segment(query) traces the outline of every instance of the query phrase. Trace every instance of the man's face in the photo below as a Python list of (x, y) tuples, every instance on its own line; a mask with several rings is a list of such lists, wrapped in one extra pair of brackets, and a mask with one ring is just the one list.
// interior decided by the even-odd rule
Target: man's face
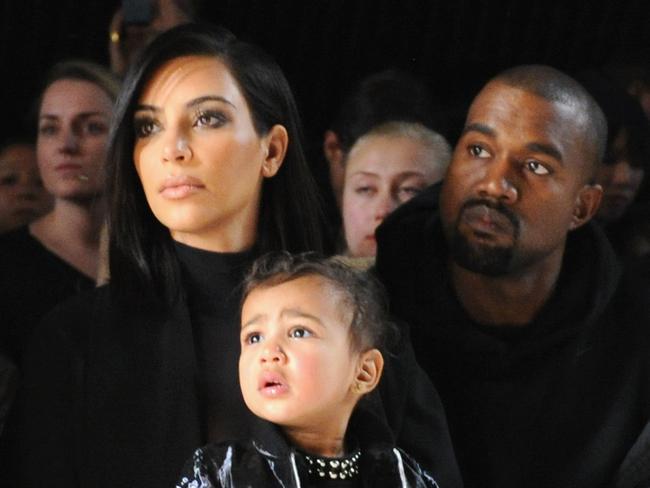
[(599, 190), (585, 186), (591, 153), (585, 143), (582, 130), (585, 114), (575, 107), (546, 100), (534, 94), (497, 81), (489, 83), (476, 98), (471, 106), (463, 133), (455, 149), (450, 167), (444, 183), (440, 202), (443, 227), (454, 261), (462, 267), (477, 273), (494, 276), (518, 273), (557, 254), (562, 255), (567, 232), (587, 221), (593, 212), (583, 204), (585, 195)]

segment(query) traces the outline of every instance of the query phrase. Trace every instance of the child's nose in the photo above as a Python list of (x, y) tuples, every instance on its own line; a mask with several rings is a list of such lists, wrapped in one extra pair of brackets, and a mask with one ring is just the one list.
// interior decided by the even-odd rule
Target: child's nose
[(263, 363), (269, 362), (274, 363), (279, 363), (285, 361), (286, 357), (280, 345), (278, 344), (274, 344), (272, 345), (267, 345), (264, 349), (262, 354), (261, 359)]

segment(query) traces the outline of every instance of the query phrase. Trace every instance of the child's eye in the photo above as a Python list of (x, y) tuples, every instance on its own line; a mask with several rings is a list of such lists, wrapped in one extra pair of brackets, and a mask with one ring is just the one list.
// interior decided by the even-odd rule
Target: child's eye
[(298, 326), (300, 327), (295, 327), (290, 330), (289, 335), (292, 338), (304, 338), (309, 337), (313, 335), (311, 331), (303, 327)]
[(246, 335), (245, 339), (245, 343), (248, 344), (255, 344), (260, 342), (262, 338), (261, 334), (257, 332), (253, 332)]

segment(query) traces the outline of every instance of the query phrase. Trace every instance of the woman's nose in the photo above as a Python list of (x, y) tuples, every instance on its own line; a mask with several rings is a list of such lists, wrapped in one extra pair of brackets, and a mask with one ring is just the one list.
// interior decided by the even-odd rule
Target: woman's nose
[(79, 136), (76, 131), (73, 127), (68, 127), (61, 130), (61, 146), (60, 148), (61, 152), (68, 154), (73, 154), (79, 151)]
[(384, 220), (398, 205), (397, 199), (392, 196), (387, 190), (386, 192), (382, 192), (377, 196), (375, 204), (375, 220), (380, 222)]
[(187, 138), (180, 134), (176, 133), (171, 135), (165, 142), (163, 149), (163, 160), (166, 162), (184, 163), (190, 160), (192, 156), (192, 152)]

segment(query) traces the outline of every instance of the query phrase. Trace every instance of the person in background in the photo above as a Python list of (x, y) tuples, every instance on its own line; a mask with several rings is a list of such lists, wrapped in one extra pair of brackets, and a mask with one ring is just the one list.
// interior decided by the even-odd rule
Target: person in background
[(395, 446), (390, 431), (359, 403), (378, 386), (384, 365), (383, 345), (389, 335), (390, 328), (380, 287), (368, 274), (353, 270), (339, 262), (306, 255), (271, 254), (258, 259), (245, 280), (241, 316), (241, 353), (239, 361), (240, 386), (247, 406), (257, 417), (252, 439), (212, 444), (197, 450), (179, 478), (177, 488), (247, 486), (366, 486), (391, 488), (412, 486), (438, 488), (436, 482), (406, 453)]
[[(510, 68), (489, 81), (473, 100), (445, 178), (396, 210), (377, 230), (378, 249), (376, 271), (388, 290), (392, 314), (410, 324), (417, 359), (436, 385), (444, 403), (465, 486), (485, 488), (603, 488), (613, 486), (616, 478), (636, 473), (648, 457), (621, 465), (650, 419), (650, 289), (637, 268), (622, 268), (600, 226), (594, 222), (603, 190), (594, 180), (605, 151), (608, 125), (599, 106), (579, 82), (549, 66), (530, 65)], [(629, 486), (648, 486), (648, 479), (636, 478), (643, 483)]]
[(114, 14), (109, 25), (109, 54), (111, 70), (120, 77), (124, 75), (133, 60), (151, 40), (161, 33), (174, 27), (194, 20), (201, 0), (124, 0)]
[(323, 138), (323, 153), (328, 163), (331, 188), (339, 209), (341, 208), (345, 168), (344, 163), (348, 153), (358, 138), (376, 126), (391, 121), (401, 121), (419, 123), (438, 132), (444, 133), (445, 128), (440, 111), (436, 109), (431, 93), (423, 81), (404, 71), (389, 69), (372, 74), (362, 79), (343, 100), (335, 117)]
[(42, 316), (59, 302), (80, 291), (94, 286), (99, 260), (99, 234), (104, 218), (103, 194), (105, 153), (112, 110), (119, 87), (117, 80), (106, 68), (87, 61), (69, 60), (55, 65), (46, 78), (39, 102), (36, 150), (38, 165), (45, 190), (52, 195), (53, 203), (51, 210), (29, 224), (0, 236), (0, 287), (3, 291), (0, 301), (0, 315), (2, 319), (2, 335), (7, 351), (19, 367), (23, 350), (34, 328)]
[(650, 122), (646, 119), (638, 102), (604, 74), (598, 71), (587, 71), (576, 76), (594, 98), (602, 109), (607, 120), (608, 127), (607, 144), (605, 155), (596, 173), (596, 181), (603, 189), (603, 197), (596, 218), (604, 227), (610, 241), (619, 255), (626, 260), (640, 256), (643, 252), (637, 242), (650, 239), (647, 228), (648, 224), (647, 212), (644, 219), (641, 208), (648, 205), (639, 195), (650, 166)]
[[(200, 445), (248, 436), (252, 416), (245, 406), (238, 384), (240, 282), (255, 257), (269, 251), (321, 251), (322, 219), (315, 184), (303, 154), (300, 122), (292, 91), (278, 65), (258, 47), (241, 41), (227, 30), (186, 23), (160, 35), (149, 44), (127, 74), (116, 111), (108, 155), (109, 282), (56, 308), (45, 318), (25, 359), (24, 387), (18, 399), (20, 418), (19, 467), (23, 486), (74, 486), (100, 488), (172, 486), (185, 460)], [(416, 365), (407, 341), (391, 361), (407, 365), (387, 371), (381, 397), (375, 398), (380, 418), (385, 418), (399, 442), (425, 466), (441, 464), (441, 472), (457, 480), (457, 471), (443, 414), (435, 392)]]
[(409, 200), (429, 185), (442, 180), (451, 156), (451, 147), (444, 137), (420, 124), (411, 122), (389, 122), (375, 127), (360, 137), (351, 148), (344, 162), (345, 171), (343, 190), (342, 213), (345, 244), (344, 254), (353, 257), (374, 257), (376, 253), (375, 229), (396, 207)]
[(28, 224), (50, 210), (52, 205), (52, 197), (45, 189), (42, 182), (36, 159), (36, 152), (32, 141), (18, 139), (9, 139), (0, 144), (0, 234)]

